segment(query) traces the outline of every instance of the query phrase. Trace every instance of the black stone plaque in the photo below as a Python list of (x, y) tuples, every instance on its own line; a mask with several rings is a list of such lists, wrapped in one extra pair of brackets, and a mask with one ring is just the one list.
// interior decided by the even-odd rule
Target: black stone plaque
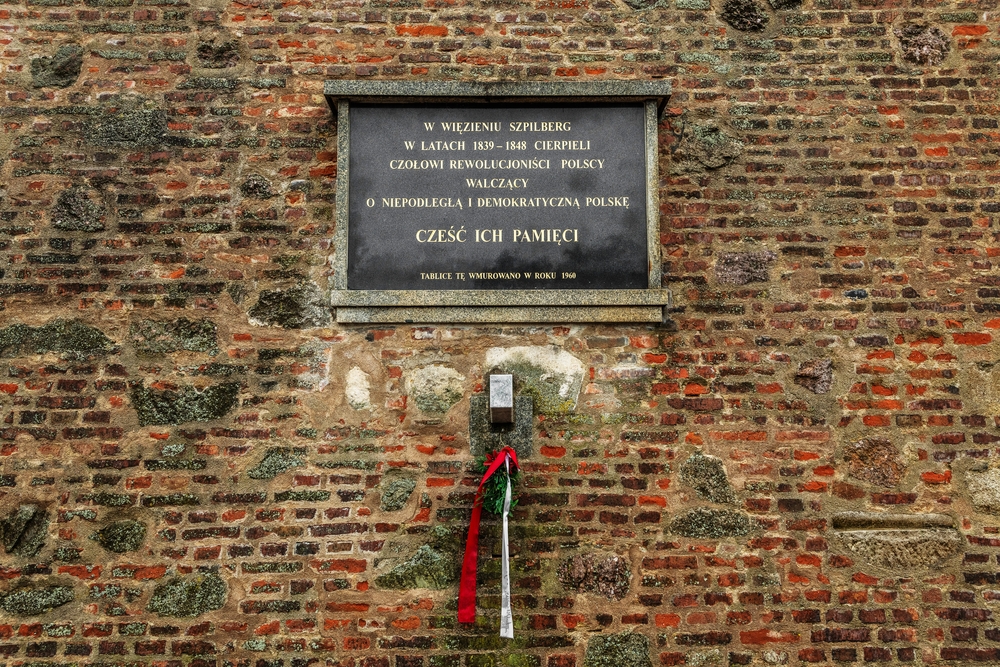
[(643, 104), (455, 104), (352, 104), (350, 108), (348, 286), (349, 290), (644, 289), (648, 287), (645, 114)]

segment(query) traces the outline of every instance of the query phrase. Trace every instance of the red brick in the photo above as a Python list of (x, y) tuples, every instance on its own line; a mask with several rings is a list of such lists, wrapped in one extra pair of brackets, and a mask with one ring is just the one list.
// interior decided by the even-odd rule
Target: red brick
[(799, 640), (799, 634), (792, 632), (782, 632), (765, 629), (759, 629), (761, 630), (745, 631), (740, 632), (740, 642), (746, 645), (764, 645), (774, 643), (792, 643)]

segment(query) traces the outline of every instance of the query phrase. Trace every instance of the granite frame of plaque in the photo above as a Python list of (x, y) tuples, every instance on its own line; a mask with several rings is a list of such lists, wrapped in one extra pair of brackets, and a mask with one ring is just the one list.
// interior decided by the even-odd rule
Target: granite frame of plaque
[(658, 120), (671, 91), (668, 81), (498, 82), (326, 81), (324, 91), (338, 122), (338, 168), (331, 304), (340, 323), (431, 323), (662, 322), (671, 295), (662, 285), (659, 228)]

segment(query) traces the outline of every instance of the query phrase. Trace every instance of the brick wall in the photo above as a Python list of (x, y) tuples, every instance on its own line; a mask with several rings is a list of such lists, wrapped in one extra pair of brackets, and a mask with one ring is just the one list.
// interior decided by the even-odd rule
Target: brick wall
[[(0, 653), (5, 663), (395, 667), (586, 667), (658, 665), (1000, 662), (997, 622), (1000, 492), (998, 386), (1000, 154), (1000, 16), (995, 1), (805, 0), (804, 4), (649, 0), (208, 2), (197, 6), (180, 0), (31, 0), (0, 4), (0, 56), (4, 83), (0, 117), (0, 415), (0, 538)], [(450, 80), (671, 79), (674, 91), (661, 127), (661, 245), (675, 308), (664, 326), (336, 326), (322, 304), (328, 280), (337, 164), (335, 129), (321, 86), (335, 78)], [(454, 571), (477, 479), (468, 445), (468, 395), (482, 390), (488, 349), (547, 346), (578, 359), (584, 375), (572, 409), (539, 414), (512, 533), (516, 640), (496, 637), (499, 565), (493, 558), (481, 562), (480, 624), (456, 624)], [(457, 371), (460, 398), (430, 382), (433, 401), (419, 402), (421, 370), (435, 365)], [(485, 523), (483, 553), (498, 555), (497, 523)]]

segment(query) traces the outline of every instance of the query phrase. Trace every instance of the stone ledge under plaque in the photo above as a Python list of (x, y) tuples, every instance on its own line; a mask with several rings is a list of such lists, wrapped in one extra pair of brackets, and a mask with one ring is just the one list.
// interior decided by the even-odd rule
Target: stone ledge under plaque
[(466, 290), (414, 291), (337, 290), (331, 293), (331, 305), (337, 307), (336, 320), (341, 323), (431, 323), (435, 322), (478, 323), (611, 322), (662, 322), (664, 308), (670, 305), (670, 290), (500, 290), (496, 291)]
[(519, 459), (528, 458), (533, 453), (533, 402), (531, 396), (515, 396), (515, 405), (514, 424), (491, 424), (489, 416), (489, 400), (487, 395), (477, 395), (470, 398), (469, 428), (470, 434), (470, 451), (475, 456), (482, 456), (489, 452), (496, 451), (505, 446), (513, 447)]
[(354, 307), (338, 308), (336, 312), (336, 322), (344, 324), (454, 323), (465, 324), (487, 323), (491, 324), (524, 323), (597, 323), (602, 322), (625, 323), (659, 323), (663, 321), (663, 309), (659, 306), (570, 307), (558, 306), (554, 307), (386, 307), (358, 308)]
[(670, 304), (670, 291), (665, 289), (619, 290), (595, 289), (578, 290), (574, 289), (558, 290), (547, 289), (543, 290), (336, 290), (331, 293), (331, 305), (338, 307), (369, 307), (482, 306), (524, 307), (537, 306), (573, 306), (577, 305), (600, 306), (666, 306)]

